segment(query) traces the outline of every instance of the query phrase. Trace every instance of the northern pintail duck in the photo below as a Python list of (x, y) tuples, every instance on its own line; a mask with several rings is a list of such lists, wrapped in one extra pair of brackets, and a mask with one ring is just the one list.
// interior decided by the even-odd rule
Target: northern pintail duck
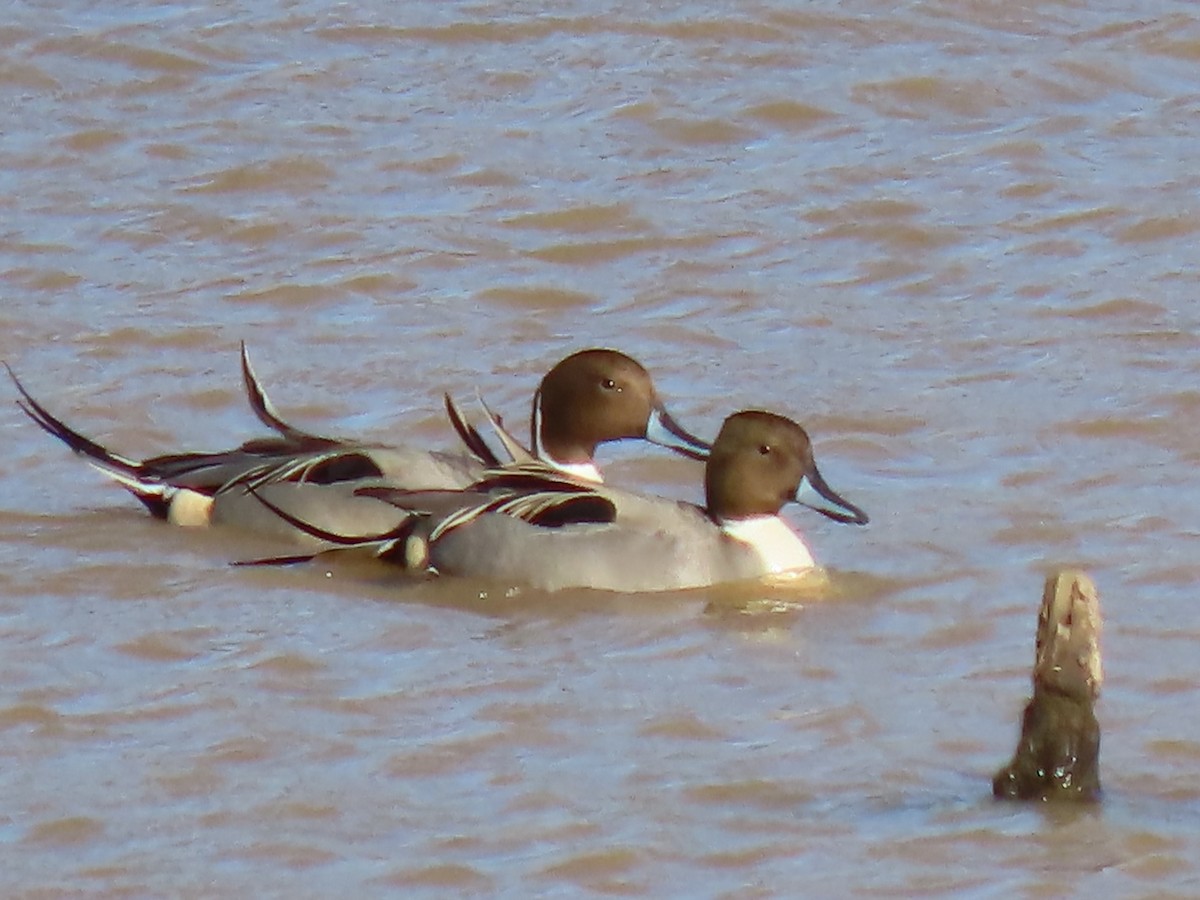
[[(732, 581), (798, 575), (815, 568), (814, 558), (801, 536), (779, 515), (784, 504), (797, 501), (843, 523), (867, 524), (867, 514), (835, 493), (820, 475), (806, 431), (790, 419), (764, 411), (743, 411), (726, 418), (705, 468), (705, 507), (645, 496), (562, 477), (543, 467), (519, 467), (491, 473), (466, 492), (409, 492), (372, 486), (358, 492), (409, 512), (412, 516), (387, 533), (348, 535), (317, 529), (263, 498), (272, 511), (324, 541), (345, 546), (371, 546), (380, 558), (420, 571), (503, 580), (542, 589), (591, 588), (631, 593), (694, 588)], [(305, 555), (261, 562), (291, 562), (314, 558)]]
[(252, 440), (228, 451), (175, 453), (138, 460), (117, 454), (66, 425), (32, 397), (10, 368), (9, 373), (23, 399), (17, 404), (35, 423), (135, 495), (153, 515), (181, 525), (230, 524), (265, 533), (309, 539), (245, 492), (245, 484), (260, 484), (263, 492), (296, 513), (331, 527), (378, 528), (397, 520), (395, 509), (383, 517), (379, 504), (354, 495), (354, 489), (367, 486), (420, 490), (457, 490), (472, 485), (491, 466), (534, 459), (576, 478), (600, 480), (594, 457), (598, 444), (637, 437), (697, 459), (706, 456), (710, 446), (683, 429), (666, 410), (646, 369), (627, 355), (611, 349), (587, 349), (568, 356), (547, 372), (534, 395), (531, 426), (533, 451), (521, 447), (487, 411), (507, 456), (492, 450), (478, 430), (466, 423), (456, 404), (446, 395), (450, 418), (472, 454), (432, 451), (320, 436), (295, 428), (282, 419), (262, 388), (242, 347), (242, 371), (247, 394), (257, 417), (277, 434)]

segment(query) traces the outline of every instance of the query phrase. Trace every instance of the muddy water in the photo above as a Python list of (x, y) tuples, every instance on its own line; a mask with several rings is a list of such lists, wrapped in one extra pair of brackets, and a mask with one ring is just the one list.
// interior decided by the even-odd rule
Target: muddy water
[[(241, 536), (167, 529), (9, 409), (0, 415), (0, 876), (5, 896), (575, 895), (712, 896), (956, 895), (997, 896), (1192, 895), (1200, 891), (1200, 660), (1196, 609), (1200, 339), (1197, 272), (1200, 20), (1192, 2), (601, 4), (264, 4), (241, 0), (208, 8), (165, 4), (15, 6), (0, 30), (0, 354), (57, 413), (128, 454), (227, 446), (258, 432), (239, 395), (235, 352), (244, 338), (278, 403), (303, 423), (342, 433), (449, 446), (439, 392), (480, 390), (518, 422), (541, 370), (574, 347), (616, 344), (649, 364), (679, 418), (703, 434), (734, 408), (765, 405), (806, 422), (828, 481), (874, 516), (866, 530), (793, 514), (833, 576), (828, 593), (787, 607), (712, 592), (670, 597), (535, 596), (492, 584), (410, 584), (358, 565), (253, 572), (225, 566), (264, 547)], [(1043, 572), (1066, 562), (1093, 574), (1107, 615), (1102, 807), (1064, 812), (993, 804), (988, 780), (1015, 744)], [(625, 447), (606, 455), (611, 479), (685, 497), (698, 494), (694, 465)]]

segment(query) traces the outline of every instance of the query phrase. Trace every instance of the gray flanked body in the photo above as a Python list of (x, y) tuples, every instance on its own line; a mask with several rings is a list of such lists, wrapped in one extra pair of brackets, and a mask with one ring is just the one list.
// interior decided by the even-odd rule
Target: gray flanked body
[(381, 447), (364, 450), (380, 474), (327, 483), (308, 481), (268, 481), (249, 493), (238, 479), (212, 497), (209, 524), (244, 529), (259, 535), (289, 540), (301, 547), (319, 547), (325, 543), (290, 524), (263, 504), (264, 499), (279, 506), (298, 518), (328, 531), (341, 532), (378, 532), (396, 527), (406, 517), (403, 512), (355, 492), (362, 488), (407, 484), (436, 489), (458, 489), (469, 485), (483, 473), (484, 467), (478, 461), (460, 454), (422, 451), (414, 448)]
[(469, 527), (449, 532), (431, 548), (427, 562), (440, 573), (481, 577), (551, 591), (573, 588), (586, 588), (622, 592), (652, 592), (696, 588), (723, 582), (753, 579), (764, 576), (761, 559), (753, 547), (721, 533), (699, 508), (693, 507), (679, 510), (679, 515), (660, 515), (662, 528), (628, 522), (585, 524), (563, 529), (545, 528), (499, 514), (485, 516)]
[(731, 581), (800, 575), (814, 568), (813, 557), (802, 539), (778, 514), (789, 501), (802, 502), (843, 523), (866, 524), (867, 515), (829, 489), (817, 469), (806, 433), (792, 420), (763, 411), (743, 411), (727, 418), (713, 446), (706, 467), (704, 508), (570, 479), (540, 465), (496, 471), (465, 492), (409, 492), (383, 488), (358, 491), (412, 516), (392, 532), (327, 533), (264, 497), (263, 504), (316, 537), (346, 546), (374, 545), (380, 558), (439, 575), (472, 576), (554, 590), (574, 587), (630, 592), (688, 589)]
[[(169, 454), (139, 461), (119, 455), (73, 430), (36, 401), (9, 369), (22, 399), (18, 405), (38, 425), (134, 494), (154, 515), (183, 526), (227, 525), (312, 543), (312, 535), (267, 512), (247, 489), (252, 488), (301, 517), (325, 528), (361, 532), (397, 518), (354, 494), (357, 488), (384, 486), (409, 490), (454, 490), (468, 487), (490, 467), (534, 458), (532, 453), (519, 445), (487, 411), (503, 449), (498, 454), (447, 397), (447, 411), (471, 454), (442, 453), (320, 436), (295, 428), (281, 418), (262, 389), (243, 346), (242, 371), (247, 394), (256, 416), (276, 434), (222, 452)], [(590, 478), (600, 479), (593, 457), (599, 443), (625, 439), (645, 439), (697, 459), (707, 455), (709, 445), (683, 430), (666, 411), (647, 372), (640, 364), (618, 351), (594, 349), (576, 352), (553, 367), (541, 382), (533, 403), (533, 431), (536, 455), (550, 465)]]

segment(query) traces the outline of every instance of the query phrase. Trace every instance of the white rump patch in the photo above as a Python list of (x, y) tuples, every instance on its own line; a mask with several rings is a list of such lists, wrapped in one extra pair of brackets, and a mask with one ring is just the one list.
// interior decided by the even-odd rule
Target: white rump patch
[(185, 527), (207, 527), (211, 525), (213, 501), (211, 497), (195, 491), (184, 489), (178, 489), (170, 498), (168, 514), (168, 521), (173, 524)]

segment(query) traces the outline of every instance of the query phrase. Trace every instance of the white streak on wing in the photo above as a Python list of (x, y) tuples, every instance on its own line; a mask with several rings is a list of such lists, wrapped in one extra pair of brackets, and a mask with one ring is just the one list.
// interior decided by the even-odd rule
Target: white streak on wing
[(603, 483), (602, 475), (594, 462), (580, 463), (561, 463), (551, 460), (544, 460), (559, 471), (580, 479), (598, 484)]

